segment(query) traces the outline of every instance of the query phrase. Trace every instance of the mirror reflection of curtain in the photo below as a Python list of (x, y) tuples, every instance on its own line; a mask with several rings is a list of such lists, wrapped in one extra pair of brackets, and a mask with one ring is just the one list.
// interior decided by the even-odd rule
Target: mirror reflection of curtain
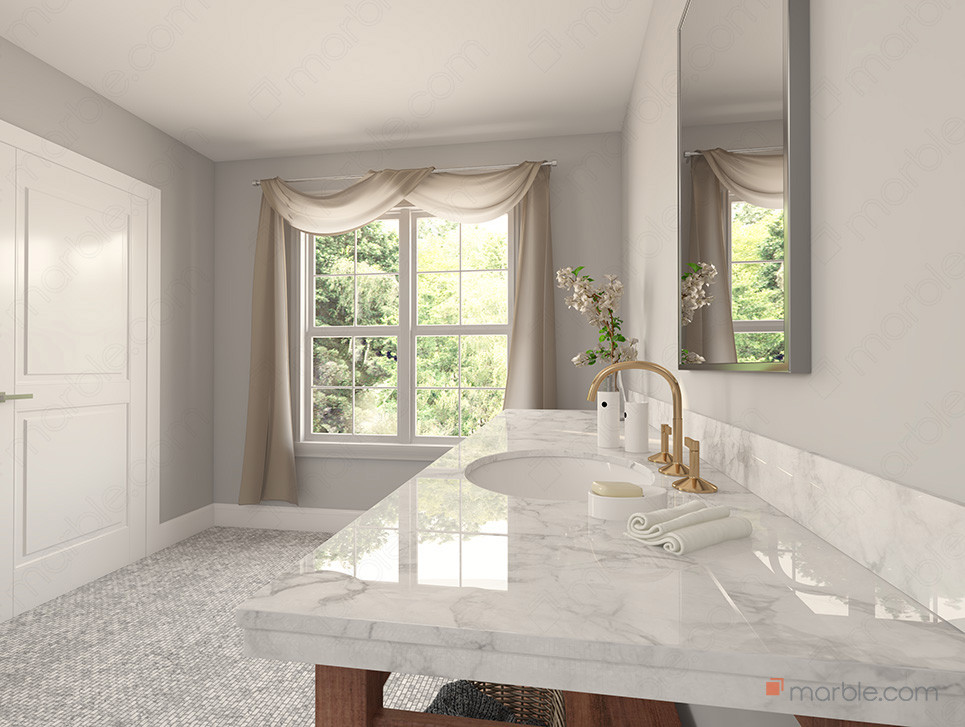
[(766, 208), (779, 209), (784, 206), (784, 156), (780, 154), (744, 154), (713, 149), (701, 151), (698, 156), (691, 157), (692, 197), (689, 263), (703, 262), (713, 264), (719, 272), (718, 280), (708, 293), (714, 297), (712, 304), (697, 311), (691, 324), (684, 328), (684, 347), (704, 357), (708, 363), (735, 363), (737, 359), (730, 291), (728, 244), (731, 220), (730, 198)]

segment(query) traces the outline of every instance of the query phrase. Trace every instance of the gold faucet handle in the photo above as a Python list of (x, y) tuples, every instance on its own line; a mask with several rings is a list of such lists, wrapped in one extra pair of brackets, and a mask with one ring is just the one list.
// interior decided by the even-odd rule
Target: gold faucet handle
[(692, 476), (699, 479), (700, 445), (698, 441), (686, 436), (684, 441), (690, 453), (689, 460), (689, 471)]
[(688, 447), (690, 454), (689, 475), (672, 483), (674, 488), (684, 492), (701, 493), (707, 494), (716, 492), (718, 488), (714, 485), (700, 477), (699, 469), (700, 455), (700, 442), (689, 437), (684, 437), (684, 443)]
[(661, 424), (661, 445), (660, 452), (647, 458), (649, 461), (660, 464), (668, 464), (673, 462), (673, 458), (669, 451), (669, 440), (672, 433), (672, 427), (667, 424)]

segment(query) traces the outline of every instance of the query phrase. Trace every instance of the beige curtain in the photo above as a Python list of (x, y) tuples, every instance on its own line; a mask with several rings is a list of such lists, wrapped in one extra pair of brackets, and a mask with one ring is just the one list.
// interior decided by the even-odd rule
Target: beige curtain
[(782, 154), (745, 154), (729, 152), (722, 149), (703, 150), (702, 155), (723, 187), (733, 194), (736, 199), (761, 207), (776, 209), (782, 209), (784, 205), (784, 158)]
[(784, 203), (784, 155), (759, 155), (734, 153), (714, 148), (690, 159), (693, 196), (690, 231), (690, 262), (710, 262), (721, 274), (710, 292), (714, 297), (712, 304), (697, 311), (691, 324), (684, 329), (684, 346), (704, 357), (708, 363), (732, 363), (737, 361), (729, 281), (727, 277), (729, 266), (727, 245), (730, 214), (729, 195), (760, 207), (782, 208)]
[(532, 409), (551, 409), (556, 407), (556, 363), (554, 298), (555, 288), (549, 213), (549, 167), (541, 167), (520, 205), (517, 218), (518, 246), (514, 310), (509, 353), (507, 385), (503, 408)]
[(355, 184), (333, 195), (308, 195), (296, 191), (277, 178), (261, 181), (263, 195), (256, 247), (252, 311), (251, 362), (246, 436), (239, 504), (255, 504), (263, 500), (283, 500), (297, 504), (291, 398), (285, 223), (311, 234), (342, 234), (369, 223), (404, 201), (445, 219), (468, 223), (486, 221), (519, 207), (520, 227), (516, 293), (509, 357), (506, 406), (552, 409), (555, 405), (555, 351), (553, 317), (551, 240), (549, 221), (548, 169), (539, 162), (525, 162), (509, 169), (481, 174), (432, 173), (432, 168), (372, 172)]

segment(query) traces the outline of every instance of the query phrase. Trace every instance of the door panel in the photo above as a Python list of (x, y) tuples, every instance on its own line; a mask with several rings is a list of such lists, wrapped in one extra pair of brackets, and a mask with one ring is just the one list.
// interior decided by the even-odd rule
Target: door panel
[(126, 488), (117, 484), (126, 482), (127, 450), (115, 448), (116, 443), (126, 441), (128, 425), (126, 405), (86, 406), (64, 421), (65, 426), (54, 429), (48, 427), (42, 410), (18, 415), (18, 429), (23, 431), (23, 453), (15, 477), (16, 494), (22, 499), (24, 532), (23, 557), (29, 558), (44, 550), (125, 525), (127, 518)]
[(132, 345), (131, 332), (142, 327), (146, 309), (146, 262), (147, 220), (142, 205), (125, 190), (18, 150), (18, 168), (31, 171), (17, 177), (14, 309), (15, 386), (18, 393), (32, 393), (34, 398), (0, 404), (0, 419), (12, 416), (14, 422), (13, 505), (13, 610), (16, 614), (122, 566), (143, 555), (145, 534), (145, 487), (146, 352), (143, 345)]
[[(14, 360), (15, 342), (15, 250), (16, 188), (15, 184), (16, 166), (16, 149), (0, 142), (0, 390), (10, 393), (15, 380)], [(14, 515), (13, 476), (16, 446), (13, 414), (5, 409), (8, 405), (4, 404), (0, 406), (0, 622), (13, 616), (13, 563)]]
[(110, 229), (101, 221), (102, 211), (38, 189), (27, 188), (24, 244), (26, 328), (25, 374), (79, 374), (89, 370), (91, 361), (104, 361), (110, 370), (120, 373), (126, 369), (128, 303), (127, 254), (129, 211), (115, 205), (123, 200), (100, 194), (102, 206), (113, 210)]

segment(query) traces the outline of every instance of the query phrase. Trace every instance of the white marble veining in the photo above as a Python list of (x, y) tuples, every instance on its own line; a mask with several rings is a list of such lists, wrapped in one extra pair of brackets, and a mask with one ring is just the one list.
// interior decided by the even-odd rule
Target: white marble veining
[[(530, 685), (787, 713), (830, 716), (899, 725), (965, 725), (965, 634), (711, 466), (701, 473), (721, 488), (706, 501), (728, 507), (754, 524), (752, 536), (679, 557), (631, 540), (618, 524), (588, 519), (585, 502), (519, 498), (481, 489), (464, 478), (465, 467), (479, 458), (519, 451), (582, 454), (646, 463), (645, 456), (597, 449), (593, 411), (507, 411), (417, 475), (304, 559), (298, 572), (284, 573), (237, 609), (250, 656)], [(918, 700), (849, 701), (841, 686), (859, 684), (881, 689), (919, 688)], [(560, 457), (534, 458), (534, 478), (551, 479)], [(775, 677), (785, 679), (784, 693), (769, 697), (764, 684)], [(669, 490), (671, 506), (697, 497)], [(670, 479), (655, 473), (655, 483), (669, 488)]]
[[(965, 506), (939, 498), (693, 412), (684, 412), (684, 429), (687, 435), (701, 441), (701, 453), (708, 461), (751, 491), (965, 632)], [(669, 421), (672, 413), (669, 404), (651, 398), (651, 422)]]

